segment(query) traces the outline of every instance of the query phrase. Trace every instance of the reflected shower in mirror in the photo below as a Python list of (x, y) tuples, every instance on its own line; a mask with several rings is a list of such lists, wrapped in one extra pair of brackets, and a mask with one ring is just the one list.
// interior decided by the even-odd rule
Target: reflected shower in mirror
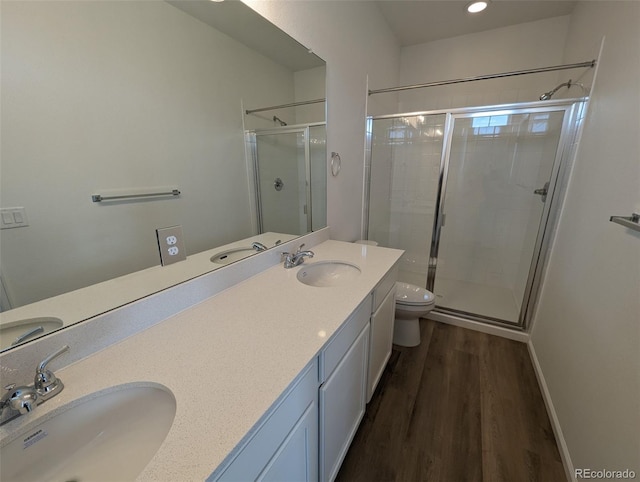
[[(13, 326), (6, 338), (3, 334), (0, 349), (8, 348), (20, 336), (24, 342), (59, 327), (59, 322), (33, 324), (33, 320), (61, 320), (64, 327), (243, 258), (239, 254), (244, 248), (251, 248), (256, 241), (268, 248), (326, 224), (324, 183), (304, 190), (305, 201), (288, 205), (287, 219), (309, 217), (313, 222), (289, 232), (265, 226), (261, 229), (255, 158), (246, 149), (246, 132), (300, 125), (321, 131), (307, 136), (307, 141), (324, 138), (325, 102), (275, 109), (247, 115), (246, 110), (300, 103), (325, 97), (325, 63), (241, 2), (202, 1), (154, 2), (2, 1), (1, 20), (2, 71), (1, 109), (2, 165), (0, 202), (3, 222), (0, 233), (0, 326)], [(188, 259), (161, 268), (156, 229), (181, 225)], [(318, 160), (312, 164), (323, 175), (327, 171), (324, 140), (304, 148)], [(179, 195), (136, 197), (92, 202), (92, 194), (107, 196), (179, 191)], [(221, 257), (223, 251), (235, 250), (233, 256)], [(305, 163), (305, 182), (312, 177)], [(255, 254), (257, 250), (245, 249), (243, 255)]]

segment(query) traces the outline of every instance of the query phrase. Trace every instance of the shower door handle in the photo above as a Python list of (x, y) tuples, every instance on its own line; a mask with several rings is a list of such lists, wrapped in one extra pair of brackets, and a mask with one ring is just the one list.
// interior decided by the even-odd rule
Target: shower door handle
[(547, 182), (546, 182), (543, 188), (538, 189), (534, 190), (534, 194), (542, 196), (542, 202), (546, 202), (546, 198), (548, 193), (549, 184), (551, 183)]

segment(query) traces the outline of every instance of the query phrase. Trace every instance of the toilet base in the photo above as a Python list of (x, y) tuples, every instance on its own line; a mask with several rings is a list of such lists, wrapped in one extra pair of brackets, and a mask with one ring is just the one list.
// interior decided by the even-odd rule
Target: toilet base
[(394, 323), (393, 343), (400, 346), (409, 347), (414, 347), (419, 345), (421, 341), (419, 322), (419, 318), (409, 319), (399, 319), (397, 316)]

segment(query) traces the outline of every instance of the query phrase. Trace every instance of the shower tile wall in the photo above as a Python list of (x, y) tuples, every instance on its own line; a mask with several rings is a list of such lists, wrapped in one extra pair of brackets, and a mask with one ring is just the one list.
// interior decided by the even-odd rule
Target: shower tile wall
[[(530, 267), (530, 258), (527, 254), (533, 252), (539, 229), (539, 211), (542, 205), (542, 199), (531, 191), (543, 187), (549, 179), (549, 173), (557, 153), (558, 141), (562, 127), (563, 116), (555, 114), (549, 116), (546, 122), (545, 136), (530, 136), (521, 140), (522, 147), (521, 152), (524, 157), (520, 162), (529, 166), (538, 165), (537, 171), (532, 173), (528, 183), (529, 191), (522, 194), (530, 199), (534, 198), (527, 211), (527, 222), (526, 231), (519, 261), (513, 284), (513, 292), (519, 308), (525, 292), (527, 278)], [(533, 184), (533, 188), (529, 187)]]
[[(450, 166), (445, 204), (446, 224), (442, 232), (438, 263), (437, 279), (461, 281), (489, 287), (508, 289), (518, 312), (524, 292), (543, 205), (540, 198), (532, 192), (548, 181), (556, 151), (562, 117), (542, 118), (537, 124), (529, 116), (513, 117), (508, 125), (484, 129), (473, 128), (473, 119), (458, 119), (452, 141)], [(536, 124), (543, 132), (536, 132)]]
[(438, 184), (438, 179), (442, 150), (445, 115), (429, 116), (413, 116), (397, 119), (375, 120), (373, 130), (373, 149), (370, 194), (369, 238), (377, 241), (382, 245), (406, 250), (401, 260), (399, 279), (425, 287)]
[(368, 239), (376, 241), (382, 246), (392, 247), (389, 241), (390, 235), (390, 229), (389, 225), (392, 176), (392, 148), (389, 142), (388, 131), (392, 126), (393, 121), (385, 120), (373, 121), (372, 132), (366, 132), (372, 139), (372, 149), (371, 164), (366, 167), (370, 170)]
[[(563, 116), (562, 111), (463, 116), (454, 119), (444, 209), (446, 220), (441, 232), (434, 290), (440, 306), (514, 322), (518, 320), (544, 204), (534, 190), (542, 187), (550, 178), (558, 144)], [(406, 250), (401, 260), (399, 279), (422, 286), (426, 283), (443, 145), (444, 115), (433, 115), (374, 120), (372, 130), (372, 144), (369, 215), (369, 237), (382, 245)]]

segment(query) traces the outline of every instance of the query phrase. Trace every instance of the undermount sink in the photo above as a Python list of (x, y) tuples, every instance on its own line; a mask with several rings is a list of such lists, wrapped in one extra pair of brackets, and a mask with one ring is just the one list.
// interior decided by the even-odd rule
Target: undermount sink
[(319, 287), (328, 287), (343, 286), (348, 284), (355, 280), (361, 273), (360, 268), (353, 264), (341, 261), (322, 261), (305, 265), (297, 272), (297, 279), (302, 283), (310, 286)]
[(15, 481), (115, 481), (134, 480), (153, 457), (163, 442), (173, 422), (176, 410), (176, 399), (169, 390), (159, 385), (149, 386), (130, 386), (126, 385), (97, 395), (90, 395), (78, 404), (72, 403), (53, 416), (44, 416), (41, 423), (33, 424), (10, 442), (1, 446), (0, 480), (4, 482)]
[(210, 259), (213, 263), (220, 264), (226, 264), (243, 259), (257, 252), (253, 247), (250, 246), (246, 247), (240, 247), (227, 250), (223, 251), (212, 256)]
[(63, 320), (53, 317), (37, 317), (9, 322), (0, 325), (0, 349), (4, 349), (16, 345), (23, 343), (32, 339), (49, 333), (63, 326)]

